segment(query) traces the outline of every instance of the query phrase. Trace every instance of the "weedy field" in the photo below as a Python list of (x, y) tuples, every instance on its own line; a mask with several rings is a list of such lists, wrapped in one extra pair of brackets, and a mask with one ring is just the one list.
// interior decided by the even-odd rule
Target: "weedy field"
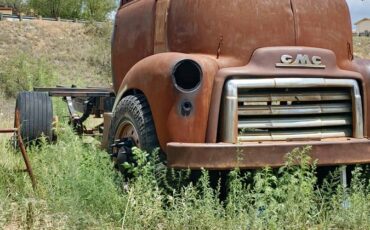
[[(370, 167), (355, 167), (352, 172), (352, 185), (346, 189), (341, 186), (339, 170), (335, 172), (317, 186), (316, 166), (309, 164), (309, 147), (293, 151), (287, 159), (286, 166), (276, 170), (266, 169), (250, 172), (235, 170), (227, 174), (227, 183), (210, 183), (210, 178), (214, 179), (214, 172), (201, 171), (195, 179), (189, 171), (175, 171), (166, 169), (159, 161), (156, 153), (146, 153), (136, 149), (134, 152), (139, 164), (127, 168), (136, 176), (127, 182), (114, 170), (107, 153), (99, 148), (99, 141), (86, 137), (77, 137), (62, 118), (57, 131), (59, 138), (57, 143), (30, 148), (29, 153), (38, 185), (37, 190), (33, 191), (28, 175), (19, 171), (24, 168), (21, 156), (11, 145), (10, 136), (0, 136), (0, 229), (7, 229), (270, 229), (370, 229)], [(109, 85), (109, 47), (110, 25), (50, 24), (40, 22), (32, 23), (18, 23), (0, 22), (0, 28), (11, 35), (0, 38), (0, 99), (0, 127), (11, 127), (14, 96), (19, 90), (30, 89), (35, 86), (69, 85), (76, 82), (80, 85)], [(355, 56), (370, 58), (370, 38), (355, 38)], [(65, 112), (60, 101), (56, 100), (54, 110), (61, 118)], [(297, 161), (302, 163), (296, 167), (290, 163)], [(223, 197), (223, 189), (227, 189), (227, 195)]]
[[(235, 170), (229, 173), (227, 186), (228, 192), (226, 199), (220, 200), (217, 186), (211, 187), (209, 183), (209, 172), (203, 170), (200, 179), (190, 182), (188, 171), (168, 171), (156, 159), (155, 155), (135, 150), (135, 155), (141, 163), (131, 169), (138, 175), (128, 183), (124, 183), (120, 175), (112, 169), (112, 165), (106, 153), (93, 144), (86, 144), (66, 126), (59, 132), (60, 138), (57, 144), (43, 146), (29, 150), (38, 184), (38, 189), (34, 193), (26, 174), (17, 171), (23, 167), (20, 156), (10, 146), (6, 139), (0, 140), (0, 226), (5, 229), (37, 229), (41, 228), (52, 229), (116, 229), (252, 229), (370, 229), (370, 192), (368, 171), (357, 167), (353, 172), (353, 181), (351, 187), (345, 190), (341, 188), (339, 174), (334, 174), (321, 188), (316, 187), (315, 167), (308, 164), (309, 159), (306, 155), (309, 149), (297, 150), (291, 154), (286, 166), (276, 171), (266, 169), (251, 173), (241, 172)], [(294, 166), (288, 164), (298, 159), (302, 165)]]

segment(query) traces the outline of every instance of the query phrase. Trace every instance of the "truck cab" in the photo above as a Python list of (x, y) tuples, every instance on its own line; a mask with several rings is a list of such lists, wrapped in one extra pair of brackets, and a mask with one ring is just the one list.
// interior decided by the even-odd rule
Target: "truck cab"
[(197, 169), (201, 168), (214, 169), (277, 167), (283, 165), (287, 153), (298, 147), (312, 146), (311, 157), (318, 160), (318, 165), (330, 165), (370, 163), (370, 142), (368, 138), (370, 127), (368, 111), (370, 99), (367, 91), (370, 83), (370, 61), (357, 59), (353, 55), (352, 31), (349, 10), (345, 0), (261, 0), (257, 1), (249, 0), (134, 0), (122, 2), (116, 16), (112, 41), (112, 59), (113, 81), (116, 100), (110, 120), (109, 141), (109, 151), (114, 152), (123, 162), (130, 158), (127, 152), (114, 147), (117, 140), (131, 140), (132, 144), (149, 151), (158, 146), (166, 154), (168, 167)]

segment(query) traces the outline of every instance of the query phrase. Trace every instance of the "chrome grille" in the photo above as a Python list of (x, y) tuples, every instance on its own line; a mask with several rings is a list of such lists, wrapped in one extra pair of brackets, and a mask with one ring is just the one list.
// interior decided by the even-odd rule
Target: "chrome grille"
[(278, 141), (300, 139), (317, 139), (341, 137), (363, 137), (363, 121), (361, 97), (357, 82), (353, 80), (310, 78), (279, 78), (277, 79), (246, 79), (228, 80), (225, 89), (221, 133), (221, 139), (225, 142), (235, 143), (239, 141)]

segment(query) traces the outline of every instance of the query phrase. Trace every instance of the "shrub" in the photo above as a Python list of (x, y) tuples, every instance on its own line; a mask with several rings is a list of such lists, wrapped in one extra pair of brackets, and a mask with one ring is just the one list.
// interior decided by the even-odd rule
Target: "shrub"
[(33, 87), (50, 86), (56, 81), (56, 77), (50, 65), (46, 60), (39, 58), (32, 57), (28, 54), (24, 53), (20, 53), (19, 55), (12, 56), (8, 59), (0, 62), (1, 67), (0, 70), (0, 86), (3, 91), (7, 97), (15, 97), (18, 92), (26, 90), (32, 90)]

